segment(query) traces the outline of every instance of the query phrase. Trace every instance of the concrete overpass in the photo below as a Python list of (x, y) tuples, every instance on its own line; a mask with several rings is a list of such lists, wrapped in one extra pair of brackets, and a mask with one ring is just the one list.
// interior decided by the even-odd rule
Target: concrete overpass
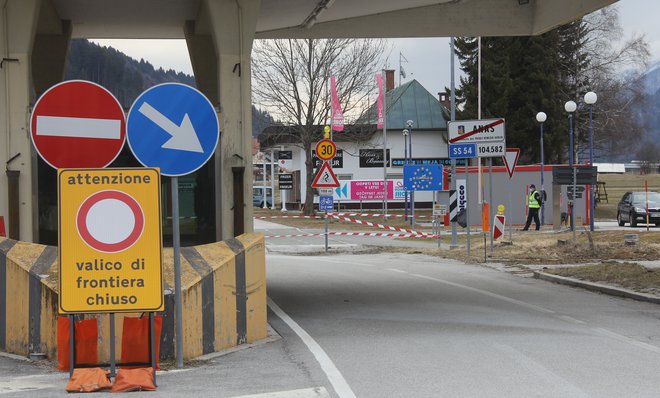
[(2, 54), (0, 65), (0, 160), (8, 171), (0, 176), (0, 214), (8, 218), (10, 237), (26, 241), (36, 241), (38, 228), (38, 196), (36, 156), (29, 139), (28, 123), (31, 107), (42, 92), (62, 79), (70, 38), (186, 38), (197, 84), (218, 109), (222, 138), (215, 159), (216, 240), (225, 239), (252, 230), (251, 187), (251, 118), (250, 53), (253, 40), (262, 38), (395, 37), (527, 35), (540, 34), (554, 27), (610, 4), (617, 0), (406, 0), (193, 0), (26, 0), (0, 0), (0, 50)]

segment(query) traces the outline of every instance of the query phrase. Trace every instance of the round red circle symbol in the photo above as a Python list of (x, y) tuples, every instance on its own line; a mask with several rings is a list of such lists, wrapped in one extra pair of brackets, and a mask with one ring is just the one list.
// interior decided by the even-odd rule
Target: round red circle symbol
[(125, 142), (125, 114), (120, 104), (110, 92), (98, 84), (80, 80), (73, 80), (60, 83), (47, 90), (37, 101), (32, 112), (30, 124), (31, 139), (37, 152), (44, 161), (54, 168), (102, 168), (107, 166), (117, 157)]
[(109, 190), (94, 193), (84, 201), (78, 211), (76, 218), (76, 225), (81, 238), (92, 248), (102, 252), (111, 253), (123, 251), (135, 244), (142, 234), (144, 227), (144, 215), (140, 206), (134, 198), (124, 192)]

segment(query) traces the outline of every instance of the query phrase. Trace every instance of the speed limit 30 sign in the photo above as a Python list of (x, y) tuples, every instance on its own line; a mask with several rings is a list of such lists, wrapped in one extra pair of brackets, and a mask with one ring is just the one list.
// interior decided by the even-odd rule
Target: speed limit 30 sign
[(337, 151), (335, 143), (331, 140), (327, 139), (323, 139), (317, 143), (315, 150), (316, 154), (319, 159), (323, 161), (328, 161), (335, 157)]

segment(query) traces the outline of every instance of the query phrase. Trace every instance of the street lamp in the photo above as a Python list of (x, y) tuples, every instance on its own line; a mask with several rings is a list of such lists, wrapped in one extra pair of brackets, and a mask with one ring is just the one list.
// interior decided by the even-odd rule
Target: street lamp
[[(538, 112), (536, 116), (536, 120), (540, 125), (540, 156), (541, 170), (540, 174), (541, 188), (541, 196), (545, 192), (544, 187), (544, 149), (543, 128), (543, 124), (547, 119), (547, 115), (543, 112)], [(541, 208), (541, 225), (544, 225), (544, 201), (542, 197)]]
[[(597, 100), (597, 96), (595, 92), (590, 91), (585, 94), (584, 98), (584, 102), (589, 106), (589, 165), (593, 167), (593, 137), (592, 114), (592, 109)], [(595, 195), (593, 185), (590, 190), (590, 231), (594, 232), (595, 202)]]
[(576, 188), (576, 170), (573, 163), (573, 156), (574, 152), (573, 141), (573, 126), (572, 113), (576, 111), (577, 107), (576, 103), (573, 101), (566, 101), (564, 108), (568, 114), (569, 134), (569, 164), (573, 171), (572, 198), (569, 202), (570, 208), (570, 226), (573, 233), (573, 241), (576, 242), (575, 229), (575, 224), (574, 203), (577, 195)]
[[(408, 142), (409, 130), (405, 128), (402, 132), (404, 140), (404, 167), (409, 164), (408, 163)], [(406, 189), (404, 195), (404, 206), (406, 219), (407, 221), (408, 211), (408, 192)]]
[[(407, 130), (409, 131), (408, 142), (409, 146), (408, 153), (411, 165), (415, 162), (413, 161), (412, 146), (412, 129), (414, 122), (411, 120), (407, 120), (406, 123)], [(410, 211), (411, 217), (410, 222), (412, 227), (414, 227), (414, 195), (415, 193), (413, 189), (410, 194)]]

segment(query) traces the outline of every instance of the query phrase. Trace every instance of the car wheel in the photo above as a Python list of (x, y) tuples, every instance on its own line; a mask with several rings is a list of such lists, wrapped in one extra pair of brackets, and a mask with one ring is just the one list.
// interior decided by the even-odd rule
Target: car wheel
[(633, 227), (637, 227), (636, 214), (633, 214), (635, 213), (631, 211), (629, 214), (629, 218), (630, 226)]
[(265, 207), (264, 206), (264, 202), (262, 201), (259, 205), (258, 207), (261, 208)]
[(622, 219), (621, 214), (620, 212), (617, 212), (617, 221), (619, 226), (623, 226), (625, 225), (625, 221)]

